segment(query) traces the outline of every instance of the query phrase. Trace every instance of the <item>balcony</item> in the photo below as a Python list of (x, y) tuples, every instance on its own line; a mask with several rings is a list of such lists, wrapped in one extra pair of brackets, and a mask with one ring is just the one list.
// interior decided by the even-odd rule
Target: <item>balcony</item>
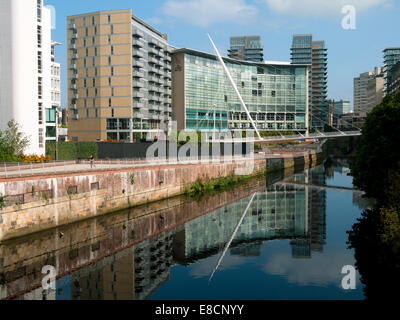
[(162, 79), (161, 78), (153, 77), (155, 76), (150, 76), (149, 79), (150, 82), (152, 82), (160, 84), (162, 83)]
[(158, 50), (154, 48), (149, 48), (148, 51), (149, 52), (155, 55), (159, 56), (159, 50)]
[(76, 24), (74, 23), (70, 23), (72, 24), (69, 24), (68, 28), (69, 26), (69, 29), (76, 29)]
[(131, 85), (135, 88), (144, 88), (145, 86), (143, 82), (141, 81), (133, 81), (133, 85)]
[(135, 71), (133, 73), (133, 78), (144, 78), (145, 76), (143, 72), (139, 72)]
[(79, 119), (79, 115), (77, 114), (73, 114), (72, 116), (72, 120), (78, 120)]
[(137, 29), (135, 29), (132, 34), (135, 36), (142, 38), (144, 37), (144, 33), (141, 31)]
[(148, 60), (148, 62), (158, 65), (162, 65), (161, 64), (160, 60), (153, 57), (150, 57)]
[(136, 119), (143, 119), (144, 117), (144, 115), (142, 113), (138, 112), (133, 112), (132, 117)]
[(73, 103), (69, 106), (69, 110), (70, 109), (74, 110), (77, 109), (77, 105)]
[(134, 90), (132, 95), (134, 99), (135, 98), (144, 98), (144, 93), (140, 91)]
[(137, 39), (132, 41), (132, 45), (137, 47), (144, 48), (145, 46), (145, 42), (141, 39)]
[(144, 53), (140, 50), (133, 50), (133, 54), (131, 54), (135, 57), (145, 58), (144, 57)]
[(72, 34), (71, 39), (77, 39), (78, 38), (77, 33), (73, 33), (75, 34)]
[(77, 68), (75, 62), (74, 64), (70, 64), (69, 69), (76, 69)]
[(78, 74), (77, 73), (73, 73), (71, 77), (71, 79), (75, 79), (75, 81), (78, 77)]
[(79, 97), (80, 96), (76, 93), (73, 93), (71, 96), (72, 99), (77, 100)]
[(69, 49), (76, 49), (76, 44), (75, 43), (71, 43), (69, 47)]
[(165, 61), (171, 62), (172, 60), (171, 56), (167, 55), (169, 56), (166, 55), (164, 58)]
[(77, 87), (76, 83), (71, 83), (70, 88), (71, 89), (76, 90), (77, 88)]
[(143, 68), (144, 68), (144, 63), (138, 60), (134, 60), (132, 64), (134, 67)]
[(77, 52), (74, 52), (71, 57), (73, 59), (77, 59), (78, 57), (78, 56)]

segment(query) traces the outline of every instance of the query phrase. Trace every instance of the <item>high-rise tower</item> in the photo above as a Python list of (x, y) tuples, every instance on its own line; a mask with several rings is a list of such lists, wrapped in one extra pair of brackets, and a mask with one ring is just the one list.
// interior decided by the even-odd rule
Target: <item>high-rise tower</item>
[(291, 50), (291, 58), (292, 64), (306, 64), (310, 66), (309, 79), (310, 112), (310, 129), (323, 129), (325, 125), (329, 123), (329, 109), (327, 99), (328, 88), (327, 81), (328, 78), (327, 73), (327, 59), (328, 61), (327, 49), (324, 41), (313, 41), (312, 34), (301, 34), (299, 35), (294, 35)]

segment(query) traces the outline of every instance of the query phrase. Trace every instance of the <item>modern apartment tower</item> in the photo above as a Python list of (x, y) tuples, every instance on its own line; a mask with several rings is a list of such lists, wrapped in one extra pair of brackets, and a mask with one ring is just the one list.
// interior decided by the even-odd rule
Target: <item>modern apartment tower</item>
[(327, 65), (328, 56), (324, 41), (313, 41), (313, 38), (311, 34), (299, 34), (293, 36), (293, 39), (291, 51), (291, 60), (292, 64), (305, 64), (310, 66), (309, 81), (310, 109), (310, 121), (311, 129), (316, 129), (320, 130), (324, 128), (325, 124), (328, 124), (329, 116), (329, 108), (327, 100), (328, 87), (327, 82), (328, 77), (327, 74)]
[(384, 57), (384, 65), (383, 69), (384, 79), (384, 95), (389, 94), (389, 85), (392, 81), (392, 69), (396, 63), (400, 62), (400, 47), (396, 47), (398, 48), (388, 48), (384, 50), (383, 49)]
[(230, 50), (228, 50), (228, 57), (238, 60), (258, 62), (263, 62), (264, 60), (263, 45), (260, 36), (236, 36), (230, 38)]
[(391, 76), (391, 81), (388, 86), (388, 90), (389, 94), (393, 96), (400, 91), (400, 61), (394, 65), (391, 71), (392, 75)]
[(45, 142), (46, 126), (45, 111), (52, 108), (51, 95), (51, 69), (52, 65), (51, 52), (52, 45), (51, 38), (51, 10), (43, 6), (43, 0), (0, 0), (0, 37), (1, 41), (0, 54), (0, 108), (1, 112), (0, 123), (0, 129), (5, 129), (9, 120), (15, 120), (21, 127), (23, 133), (29, 138), (30, 144), (25, 153), (30, 154), (45, 154)]
[(168, 37), (133, 15), (131, 10), (118, 10), (116, 11), (104, 11), (71, 16), (67, 18), (68, 32), (68, 80), (69, 92), (68, 96), (69, 114), (69, 139), (75, 141), (126, 141), (131, 142), (138, 139), (153, 138), (163, 132), (167, 132), (172, 124), (171, 87), (171, 56), (172, 48), (168, 43)]
[[(222, 131), (241, 132), (254, 128), (249, 118), (225, 73), (222, 66), (215, 55), (189, 49), (178, 49), (173, 52), (173, 93), (174, 115), (179, 130), (208, 131)], [(259, 63), (223, 58), (252, 117), (260, 131), (292, 131), (305, 133), (308, 123), (308, 65), (292, 65), (288, 63)]]
[[(375, 67), (374, 72), (365, 72), (359, 75), (359, 77), (354, 78), (354, 112), (357, 116), (364, 117), (371, 111), (373, 107), (374, 107), (382, 101), (384, 88), (384, 80), (382, 71), (382, 67)], [(375, 97), (374, 98), (372, 92), (375, 92)], [(375, 105), (372, 100), (376, 101)]]

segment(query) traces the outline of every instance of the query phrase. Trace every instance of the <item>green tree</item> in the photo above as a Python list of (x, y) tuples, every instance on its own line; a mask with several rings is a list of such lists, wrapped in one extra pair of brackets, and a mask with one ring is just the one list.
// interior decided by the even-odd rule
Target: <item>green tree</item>
[(379, 201), (385, 201), (387, 188), (392, 184), (391, 177), (395, 174), (400, 172), (400, 150), (399, 146), (400, 128), (400, 93), (393, 98), (389, 96), (385, 97), (382, 103), (373, 109), (367, 118), (362, 130), (362, 134), (357, 147), (357, 154), (353, 162), (352, 168), (355, 185), (365, 191), (368, 196), (376, 198)]
[(15, 159), (18, 155), (24, 153), (25, 149), (30, 145), (29, 140), (24, 133), (20, 132), (20, 127), (14, 119), (8, 122), (7, 130), (1, 131), (0, 129), (0, 160), (6, 161), (10, 161)]

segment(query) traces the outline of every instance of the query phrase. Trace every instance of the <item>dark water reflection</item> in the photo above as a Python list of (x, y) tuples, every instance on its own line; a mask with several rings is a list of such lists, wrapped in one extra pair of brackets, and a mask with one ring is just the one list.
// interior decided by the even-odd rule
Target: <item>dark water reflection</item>
[[(364, 299), (363, 289), (357, 275), (357, 286), (355, 290), (345, 290), (341, 288), (343, 266), (355, 264), (354, 252), (347, 247), (347, 232), (360, 215), (360, 209), (368, 205), (361, 197), (361, 193), (352, 190), (352, 177), (348, 176), (346, 163), (335, 161), (327, 166), (322, 165), (299, 173), (269, 177), (269, 181), (255, 181), (234, 190), (211, 196), (199, 201), (190, 201), (178, 198), (77, 224), (6, 244), (0, 247), (2, 257), (0, 261), (0, 298), (33, 299), (274, 299)], [(56, 290), (43, 291), (41, 287), (41, 268), (45, 265), (56, 266), (58, 276)]]

